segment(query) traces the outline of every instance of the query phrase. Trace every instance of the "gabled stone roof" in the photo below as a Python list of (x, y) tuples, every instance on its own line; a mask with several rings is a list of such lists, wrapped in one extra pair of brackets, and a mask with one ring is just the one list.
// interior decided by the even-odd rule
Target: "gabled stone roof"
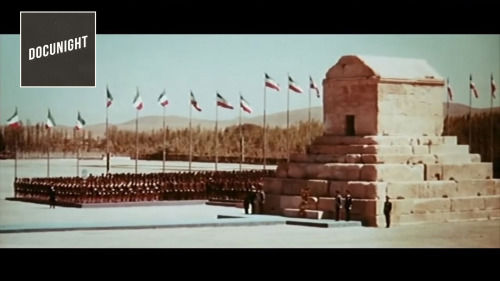
[[(389, 57), (378, 56), (356, 55), (348, 55), (340, 58), (336, 65), (331, 68), (327, 73), (327, 77), (342, 77), (371, 76), (375, 75), (381, 78), (394, 79), (423, 80), (434, 79), (442, 80), (443, 79), (436, 70), (424, 59)], [(362, 70), (357, 67), (350, 67), (356, 65), (363, 64), (367, 69)], [(343, 66), (347, 66), (344, 70)]]

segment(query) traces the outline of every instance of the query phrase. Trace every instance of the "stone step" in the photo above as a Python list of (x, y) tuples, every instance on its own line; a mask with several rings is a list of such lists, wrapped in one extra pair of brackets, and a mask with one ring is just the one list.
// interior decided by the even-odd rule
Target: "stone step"
[(384, 136), (338, 136), (324, 135), (316, 138), (313, 142), (315, 144), (338, 145), (348, 145), (352, 144), (365, 145), (371, 144), (390, 145), (418, 145), (441, 144), (450, 144), (452, 145), (457, 144), (457, 137), (455, 136)]
[(313, 144), (307, 147), (308, 154), (329, 154), (333, 155), (360, 154), (380, 154), (378, 155), (391, 154), (415, 155), (438, 154), (469, 154), (469, 149), (468, 145), (437, 144), (427, 145), (337, 145), (317, 144)]
[(328, 186), (329, 184), (327, 180), (313, 179), (309, 180), (305, 179), (279, 178), (263, 178), (263, 188), (266, 194), (300, 195), (303, 188), (308, 188), (311, 196), (328, 196)]
[(342, 227), (356, 226), (360, 226), (362, 225), (360, 221), (336, 221), (323, 219), (319, 220), (312, 220), (299, 218), (297, 219), (292, 219), (286, 220), (285, 224), (290, 225), (308, 226), (313, 227), (331, 228)]
[(339, 163), (292, 163), (279, 163), (277, 170), (277, 177), (284, 177), (304, 179), (308, 178), (353, 181), (395, 181), (444, 180), (442, 179), (450, 180), (489, 179), (493, 177), (492, 163), (474, 163), (452, 164), (417, 164), (413, 165), (399, 164), (361, 164)]
[(331, 154), (335, 155), (356, 154), (412, 154), (412, 147), (408, 145), (333, 145), (313, 144), (308, 147), (308, 153), (315, 154)]
[(412, 198), (449, 198), (458, 197), (500, 195), (500, 179), (489, 179), (487, 180), (471, 180), (451, 181), (445, 180), (441, 181), (409, 182), (390, 182), (386, 183), (386, 187), (387, 195), (393, 198), (409, 199)]
[(344, 196), (348, 190), (353, 198), (364, 199), (384, 199), (386, 195), (394, 199), (436, 198), (449, 198), (458, 197), (500, 195), (500, 179), (474, 180), (451, 181), (447, 180), (437, 181), (409, 181), (387, 182), (359, 181), (337, 181), (333, 180), (301, 179), (264, 178), (264, 190), (266, 194), (300, 196), (302, 188), (308, 188), (310, 196), (323, 197), (334, 197), (337, 191)]
[[(500, 209), (500, 195), (492, 195), (488, 196), (473, 196), (449, 198), (428, 198), (416, 199), (392, 200), (393, 206), (392, 215), (398, 215), (419, 214), (443, 212), (455, 212), (470, 211), (487, 210)], [(377, 203), (377, 215), (383, 213), (383, 201)]]
[(424, 164), (413, 165), (397, 164), (355, 164), (333, 163), (292, 163), (281, 163), (278, 165), (277, 172), (278, 177), (285, 177), (303, 179), (309, 178), (348, 181), (416, 181), (424, 179)]
[(291, 162), (302, 163), (353, 163), (376, 164), (386, 163), (391, 164), (439, 164), (437, 163), (446, 164), (469, 163), (476, 162), (480, 162), (481, 159), (479, 154), (457, 153), (449, 153), (445, 154), (422, 154), (418, 155), (412, 154), (347, 154), (343, 155), (325, 154), (291, 154), (290, 159)]
[(440, 180), (444, 179), (449, 180), (455, 180), (459, 181), (461, 180), (484, 179), (489, 179), (493, 178), (493, 172), (491, 163), (467, 163), (463, 164), (425, 164), (425, 180)]
[(362, 164), (340, 163), (297, 163), (291, 162), (278, 164), (276, 173), (277, 177), (286, 178), (295, 178), (304, 179), (308, 178), (353, 181), (420, 181), (425, 180), (429, 181), (436, 180), (453, 180), (484, 179), (491, 179), (493, 176), (492, 163), (486, 163), (445, 164), (417, 164), (413, 165), (399, 164)]
[[(491, 210), (478, 210), (472, 211), (450, 212), (425, 213), (421, 214), (407, 214), (395, 216), (391, 216), (391, 226), (397, 225), (426, 223), (447, 222), (474, 221), (500, 219), (500, 209), (495, 209)], [(385, 219), (384, 215), (377, 215), (376, 219), (376, 225), (369, 225), (372, 226), (376, 226), (385, 227)]]
[(263, 181), (264, 185), (263, 187), (266, 194), (285, 195), (289, 195), (300, 196), (302, 188), (308, 188), (310, 196), (325, 197), (334, 196), (338, 190), (343, 196), (348, 190), (353, 198), (376, 199), (385, 197), (386, 191), (387, 183), (383, 182), (353, 181), (338, 181), (330, 180), (308, 179), (278, 178), (264, 178)]
[[(305, 218), (312, 219), (322, 219), (323, 217), (323, 211), (315, 210), (305, 210)], [(297, 218), (302, 216), (299, 216), (299, 209), (291, 208), (286, 208), (284, 209), (283, 210), (283, 216), (288, 217), (293, 217)]]
[[(475, 196), (451, 198), (434, 198), (391, 200), (393, 206), (391, 216), (414, 215), (424, 215), (430, 213), (469, 212), (474, 211), (478, 211), (500, 210), (500, 195), (493, 195), (491, 196)], [(351, 220), (362, 220), (364, 225), (372, 225), (376, 223), (375, 220), (376, 216), (383, 216), (384, 200), (368, 199), (358, 199), (354, 198), (352, 201)], [(298, 210), (301, 200), (300, 196), (288, 196), (270, 195), (266, 201), (265, 209), (275, 212), (280, 209), (282, 213), (286, 209), (291, 209)], [(306, 208), (316, 213), (321, 211), (322, 218), (332, 218), (336, 217), (336, 205), (335, 198), (331, 197), (319, 197), (317, 206), (309, 206)], [(340, 218), (345, 218), (344, 202), (342, 202), (343, 207), (340, 211)]]

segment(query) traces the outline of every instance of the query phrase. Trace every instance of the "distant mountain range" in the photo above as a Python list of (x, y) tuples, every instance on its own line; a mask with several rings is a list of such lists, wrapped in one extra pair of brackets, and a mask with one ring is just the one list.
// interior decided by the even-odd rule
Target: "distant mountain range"
[[(157, 130), (162, 128), (163, 121), (162, 116), (145, 116), (139, 118), (139, 131), (146, 131)], [(171, 129), (187, 128), (189, 125), (189, 118), (178, 116), (166, 116), (166, 125)], [(286, 112), (281, 112), (277, 113), (266, 115), (266, 122), (268, 126), (273, 127), (277, 126), (282, 127), (286, 127)], [(308, 108), (290, 111), (290, 123), (293, 124), (302, 121), (307, 121), (308, 117)], [(469, 113), (469, 106), (455, 103), (450, 103), (449, 112), (449, 116), (461, 116)], [(192, 125), (194, 129), (198, 126), (203, 129), (213, 129), (215, 125), (215, 120), (192, 119)], [(85, 130), (91, 131), (94, 136), (104, 136), (105, 132), (105, 123), (85, 126)], [(135, 131), (135, 119), (123, 123), (110, 125), (115, 126), (120, 130)], [(243, 119), (243, 123), (248, 124), (252, 124), (262, 126), (262, 115), (257, 115), (253, 117), (247, 117)], [(311, 108), (311, 118), (321, 121), (323, 120), (323, 111), (321, 106)], [(236, 125), (238, 124), (238, 118), (228, 120), (219, 120), (218, 128), (223, 128)], [(488, 113), (490, 108), (472, 108), (472, 114)], [(71, 130), (74, 128), (67, 126), (57, 126), (60, 128)], [(494, 112), (500, 112), (500, 107), (493, 107)], [(446, 114), (446, 103), (444, 105)]]

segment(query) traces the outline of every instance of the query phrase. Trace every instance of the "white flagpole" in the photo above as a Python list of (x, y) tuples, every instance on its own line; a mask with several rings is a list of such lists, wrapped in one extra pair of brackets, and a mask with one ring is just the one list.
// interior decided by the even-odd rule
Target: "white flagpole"
[(446, 111), (445, 124), (446, 130), (445, 134), (448, 135), (449, 131), (449, 113), (450, 99), (449, 95), (448, 90), (450, 86), (449, 82), (449, 78), (447, 79), (446, 92), (447, 102)]
[[(492, 163), (494, 163), (494, 139), (493, 120), (493, 90), (491, 87), (490, 100), (490, 158)], [(491, 74), (490, 83), (490, 88), (493, 81), (493, 74)]]
[(51, 128), (48, 128), (47, 146), (47, 177), (50, 177), (50, 142)]
[(310, 128), (311, 124), (311, 84), (312, 78), (310, 75), (310, 79), (309, 84), (310, 84), (308, 88), (308, 108), (308, 116), (307, 133), (307, 144), (309, 144), (311, 137), (310, 138), (311, 132), (310, 132), (311, 130)]
[(242, 108), (241, 106), (242, 102), (242, 98), (241, 93), (240, 91), (240, 95), (239, 114), (239, 124), (240, 142), (240, 159), (239, 170), (242, 171), (242, 164), (244, 157), (244, 140), (242, 132)]
[(166, 143), (165, 145), (166, 139), (165, 121), (165, 106), (163, 106), (163, 151), (162, 168), (162, 172), (165, 173), (165, 168), (166, 150)]
[(472, 81), (472, 75), (470, 75), (469, 88), (469, 152), (473, 151), (472, 150), (472, 89), (471, 85)]
[(78, 134), (78, 130), (75, 129), (75, 134), (76, 150), (76, 177), (79, 177), (79, 143)]
[(106, 100), (105, 104), (106, 108), (106, 175), (109, 174), (110, 166), (110, 160), (109, 147), (109, 143), (108, 124), (108, 88), (107, 86), (105, 96)]
[[(15, 181), (17, 178), (17, 169), (18, 151), (18, 128), (14, 128), (15, 147), (15, 161), (14, 165), (15, 171), (14, 175)], [(16, 107), (16, 111), (17, 113), (17, 109)]]
[(192, 106), (191, 101), (190, 99), (189, 108), (189, 172), (191, 172), (192, 166)]
[(266, 86), (264, 82), (264, 98), (263, 121), (263, 168), (265, 171), (266, 167), (266, 146), (267, 142), (266, 129)]
[[(217, 100), (216, 102), (216, 115), (215, 132), (215, 171), (217, 171), (218, 159), (218, 137), (217, 133), (218, 129), (218, 109)], [(215, 98), (217, 99), (217, 97)]]
[(290, 81), (290, 77), (288, 72), (287, 74), (288, 83), (287, 92), (287, 127), (285, 137), (286, 135), (286, 139), (287, 157), (287, 163), (289, 163), (289, 158), (290, 154), (289, 149), (289, 112), (289, 95)]
[(137, 170), (138, 156), (138, 121), (139, 111), (136, 107), (136, 122), (135, 127), (136, 139), (136, 143), (135, 160), (135, 173), (137, 176), (138, 168)]

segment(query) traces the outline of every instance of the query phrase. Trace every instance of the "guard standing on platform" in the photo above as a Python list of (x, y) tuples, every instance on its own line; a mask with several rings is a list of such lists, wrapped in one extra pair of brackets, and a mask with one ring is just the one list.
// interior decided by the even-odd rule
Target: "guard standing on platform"
[(258, 187), (257, 198), (258, 208), (258, 212), (259, 214), (263, 214), (264, 207), (265, 201), (265, 193), (263, 189), (263, 184), (261, 183), (259, 183)]
[(384, 213), (386, 221), (386, 228), (389, 228), (390, 226), (390, 215), (392, 208), (392, 203), (389, 201), (390, 197), (388, 196), (386, 196), (386, 200), (384, 204)]
[(55, 210), (55, 203), (56, 205), (55, 199), (56, 201), (55, 196), (56, 198), (55, 188), (52, 186), (51, 185), (49, 192), (49, 201), (50, 207), (48, 208), (54, 208)]
[(346, 221), (349, 221), (350, 219), (350, 215), (352, 208), (352, 199), (351, 195), (349, 191), (347, 191), (346, 193), (345, 203)]
[(336, 197), (336, 220), (339, 221), (340, 219), (340, 214), (342, 207), (342, 197), (339, 191), (337, 189), (336, 194), (337, 194)]

